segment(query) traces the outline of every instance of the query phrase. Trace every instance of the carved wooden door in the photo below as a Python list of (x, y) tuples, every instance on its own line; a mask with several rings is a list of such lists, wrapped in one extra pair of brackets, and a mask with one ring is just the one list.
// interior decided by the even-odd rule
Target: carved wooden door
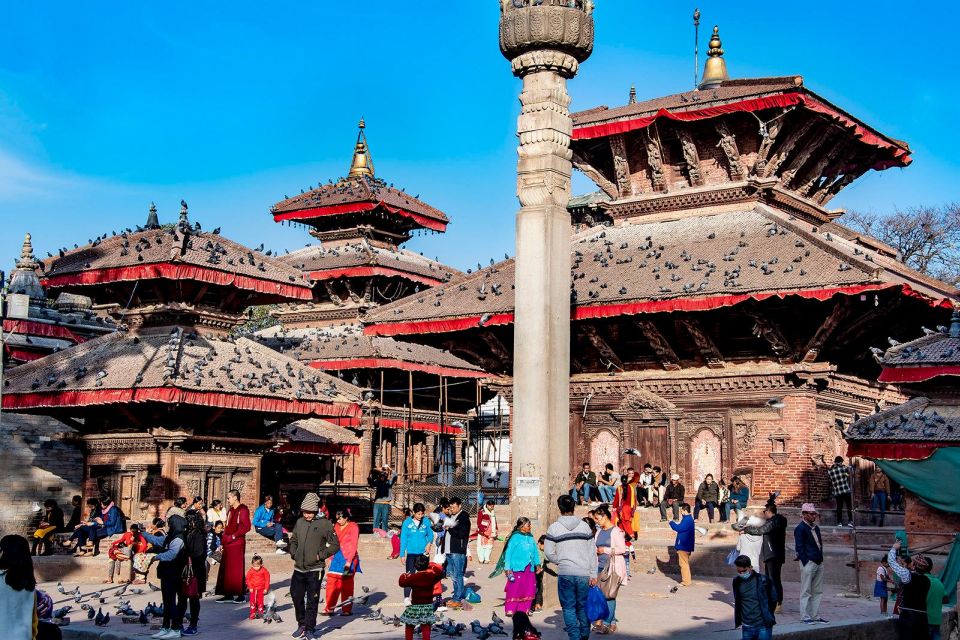
[(639, 458), (628, 458), (628, 463), (639, 471), (643, 464), (648, 462), (665, 470), (669, 468), (670, 462), (668, 432), (667, 424), (659, 424), (644, 422), (639, 422), (634, 424), (636, 431), (635, 446), (640, 452)]
[(119, 491), (116, 497), (118, 505), (125, 516), (132, 517), (135, 513), (139, 513), (139, 509), (135, 510), (138, 504), (136, 475), (132, 474), (122, 474), (119, 479)]

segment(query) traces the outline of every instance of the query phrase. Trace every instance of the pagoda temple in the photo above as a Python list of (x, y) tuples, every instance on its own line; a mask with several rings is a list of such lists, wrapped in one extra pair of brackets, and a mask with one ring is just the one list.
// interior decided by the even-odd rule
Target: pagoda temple
[(8, 308), (3, 321), (3, 364), (5, 368), (33, 360), (83, 342), (91, 338), (117, 330), (112, 320), (93, 313), (92, 302), (88, 297), (62, 293), (55, 302), (49, 301), (37, 273), (41, 264), (34, 255), (31, 235), (27, 232), (22, 247), (21, 254), (10, 277), (7, 289)]
[(960, 373), (960, 312), (955, 311), (948, 326), (937, 326), (935, 330), (925, 329), (921, 337), (902, 343), (891, 342), (892, 346), (885, 350), (871, 348), (882, 369), (878, 379), (882, 383), (899, 385), (910, 398), (907, 402), (883, 409), (856, 421), (847, 428), (848, 455), (870, 459), (905, 489), (905, 526), (908, 532), (943, 532), (950, 541), (960, 525), (960, 499), (952, 488), (960, 478), (960, 392), (956, 378)]
[[(86, 295), (93, 301), (93, 311), (115, 321), (117, 330), (16, 367), (4, 376), (3, 410), (54, 417), (75, 430), (84, 451), (84, 493), (110, 492), (128, 517), (142, 520), (162, 511), (179, 494), (225, 500), (228, 489), (238, 489), (247, 504), (258, 504), (261, 487), (261, 458), (276, 448), (296, 446), (297, 437), (276, 435), (289, 423), (306, 418), (326, 420), (343, 426), (362, 422), (361, 391), (351, 384), (312, 369), (253, 340), (232, 337), (230, 331), (244, 320), (243, 311), (250, 306), (311, 299), (310, 285), (296, 269), (236, 243), (189, 220), (186, 203), (182, 202), (179, 222), (160, 226), (154, 206), (145, 225), (108, 236), (44, 261), (41, 283), (47, 290)], [(332, 448), (348, 443), (330, 442)]]
[[(361, 119), (348, 175), (274, 204), (270, 210), (275, 222), (302, 223), (320, 243), (279, 257), (313, 283), (313, 299), (278, 306), (271, 312), (282, 324), (258, 332), (258, 340), (317, 369), (329, 372), (370, 390), (381, 407), (370, 428), (360, 433), (359, 467), (345, 471), (344, 481), (363, 484), (371, 467), (388, 464), (405, 480), (426, 479), (441, 471), (452, 472), (463, 460), (471, 414), (490, 394), (477, 382), (488, 375), (476, 364), (432, 346), (364, 335), (361, 322), (367, 312), (402, 298), (421, 299), (427, 290), (464, 274), (459, 271), (401, 247), (415, 232), (444, 232), (448, 223), (447, 215), (377, 176)], [(282, 475), (291, 475), (291, 466), (285, 463)]]
[[(729, 80), (718, 31), (714, 30), (704, 83), (696, 90), (638, 102), (633, 91), (625, 106), (593, 108), (573, 114), (572, 163), (598, 186), (599, 193), (571, 200), (570, 300), (571, 334), (569, 429), (572, 471), (583, 461), (622, 468), (649, 462), (677, 472), (690, 490), (708, 473), (728, 481), (736, 473), (760, 499), (779, 489), (785, 502), (820, 501), (828, 496), (827, 478), (820, 465), (846, 448), (836, 422), (906, 398), (893, 386), (876, 382), (877, 366), (866, 348), (882, 338), (905, 335), (919, 322), (944, 323), (957, 289), (902, 265), (892, 247), (841, 225), (842, 210), (829, 209), (831, 198), (866, 172), (910, 165), (910, 146), (885, 135), (811, 91), (800, 76)], [(509, 259), (411, 297), (383, 305), (365, 315), (367, 336), (390, 336), (442, 348), (505, 377), (493, 386), (509, 396), (514, 336), (514, 261)], [(636, 447), (640, 456), (623, 454)]]

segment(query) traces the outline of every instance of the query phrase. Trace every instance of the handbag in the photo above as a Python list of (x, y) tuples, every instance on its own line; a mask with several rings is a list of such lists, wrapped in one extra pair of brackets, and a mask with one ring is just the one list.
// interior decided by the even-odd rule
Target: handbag
[(192, 566), (192, 558), (188, 558), (188, 561), (182, 573), (182, 578), (181, 591), (184, 596), (189, 598), (200, 597), (199, 583), (198, 579), (194, 573)]
[(614, 561), (614, 557), (610, 554), (609, 560), (604, 570), (598, 576), (598, 585), (607, 600), (617, 599), (616, 598), (622, 582), (621, 577), (615, 572), (613, 567)]

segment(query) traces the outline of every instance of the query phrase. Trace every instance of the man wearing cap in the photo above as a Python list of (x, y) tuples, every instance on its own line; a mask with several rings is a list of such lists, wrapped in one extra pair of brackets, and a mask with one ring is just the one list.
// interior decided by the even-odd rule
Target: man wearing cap
[(339, 549), (339, 542), (332, 525), (326, 518), (317, 517), (320, 506), (319, 496), (314, 493), (307, 493), (301, 505), (301, 516), (297, 521), (291, 533), (288, 549), (294, 561), (294, 569), (290, 585), (290, 593), (293, 600), (298, 627), (292, 637), (314, 637), (320, 594), (320, 588), (326, 559), (336, 554)]
[(902, 543), (898, 538), (887, 555), (889, 565), (900, 580), (902, 587), (902, 598), (897, 626), (899, 637), (903, 640), (924, 640), (929, 638), (928, 597), (931, 585), (928, 575), (932, 567), (932, 562), (921, 554), (905, 558), (898, 558)]
[(679, 483), (680, 477), (677, 473), (671, 475), (671, 482), (667, 486), (659, 507), (661, 516), (661, 522), (667, 521), (667, 506), (673, 509), (673, 520), (680, 521), (680, 506), (683, 502), (685, 489), (683, 485)]
[(822, 595), (823, 573), (823, 565), (822, 539), (820, 530), (816, 523), (818, 515), (815, 505), (811, 503), (804, 503), (801, 508), (802, 514), (802, 520), (794, 530), (796, 555), (801, 564), (801, 583), (800, 606), (802, 620), (805, 624), (826, 623), (827, 621), (818, 615)]

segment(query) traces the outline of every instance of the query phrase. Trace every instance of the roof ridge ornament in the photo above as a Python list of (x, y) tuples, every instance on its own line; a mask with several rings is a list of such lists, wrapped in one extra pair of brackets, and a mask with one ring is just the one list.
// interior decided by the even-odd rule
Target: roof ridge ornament
[(637, 97), (635, 85), (631, 85), (629, 92), (628, 104), (635, 104), (637, 101)]
[(709, 44), (708, 57), (706, 61), (702, 80), (698, 89), (709, 89), (718, 87), (724, 81), (729, 79), (724, 57), (724, 52), (719, 35), (719, 26), (714, 26), (712, 35)]
[(374, 177), (374, 166), (370, 155), (367, 141), (364, 133), (365, 122), (362, 116), (357, 126), (359, 130), (348, 177), (353, 178), (357, 178), (365, 176)]
[(16, 264), (17, 269), (25, 269), (34, 270), (39, 266), (39, 262), (36, 258), (33, 252), (32, 241), (32, 236), (28, 231), (25, 235), (21, 251), (21, 255)]
[(181, 202), (180, 218), (178, 222), (178, 226), (182, 229), (190, 229), (190, 224), (188, 218), (188, 206), (184, 199), (182, 199)]
[(952, 314), (949, 329), (948, 335), (953, 338), (960, 338), (960, 308), (955, 307)]
[(157, 209), (155, 203), (151, 202), (148, 212), (148, 217), (144, 229), (157, 229), (161, 227), (158, 220)]

